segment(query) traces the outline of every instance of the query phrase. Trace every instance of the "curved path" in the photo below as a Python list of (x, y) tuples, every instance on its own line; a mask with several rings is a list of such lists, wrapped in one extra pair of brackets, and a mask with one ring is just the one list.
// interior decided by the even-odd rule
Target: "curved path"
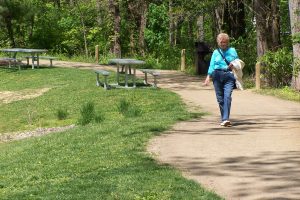
[[(178, 123), (170, 130), (161, 135), (154, 138), (149, 143), (148, 150), (161, 162), (170, 164), (183, 171), (183, 175), (198, 182), (206, 188), (213, 191), (228, 200), (249, 200), (300, 199), (300, 104), (293, 102), (278, 99), (274, 97), (258, 95), (248, 90), (242, 91), (235, 90), (233, 94), (233, 102), (231, 116), (233, 127), (227, 128), (219, 126), (219, 113), (214, 92), (212, 87), (202, 87), (203, 80), (174, 71), (163, 71), (159, 81), (158, 87), (169, 89), (179, 94), (186, 103), (195, 109), (199, 107), (210, 114), (202, 118)], [(58, 66), (89, 67), (102, 67), (98, 65), (58, 62), (53, 63)]]

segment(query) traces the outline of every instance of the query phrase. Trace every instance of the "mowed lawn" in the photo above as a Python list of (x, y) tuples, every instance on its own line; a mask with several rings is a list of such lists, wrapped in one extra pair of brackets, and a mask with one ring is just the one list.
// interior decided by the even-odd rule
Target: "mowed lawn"
[[(42, 68), (33, 70), (29, 69), (19, 71), (0, 68), (0, 92), (21, 92), (24, 97), (26, 93), (48, 89), (42, 95), (27, 99), (23, 99), (6, 103), (0, 100), (0, 134), (9, 133), (13, 134), (17, 131), (33, 130), (40, 127), (55, 127), (76, 124), (75, 128), (62, 132), (20, 140), (7, 142), (0, 142), (0, 199), (93, 199), (141, 199), (145, 200), (182, 199), (222, 199), (216, 195), (203, 189), (195, 182), (184, 178), (179, 171), (169, 166), (157, 163), (146, 151), (146, 145), (150, 138), (170, 128), (176, 121), (189, 119), (200, 114), (188, 113), (185, 106), (177, 95), (166, 90), (146, 88), (138, 89), (115, 89), (106, 91), (101, 88), (95, 86), (95, 73), (91, 70), (85, 70), (65, 68)], [(79, 124), (83, 107), (88, 103), (94, 105), (95, 116), (102, 120), (93, 120), (84, 126)], [(59, 110), (67, 115), (63, 118), (59, 118)], [(114, 81), (114, 76), (110, 76), (110, 81)]]

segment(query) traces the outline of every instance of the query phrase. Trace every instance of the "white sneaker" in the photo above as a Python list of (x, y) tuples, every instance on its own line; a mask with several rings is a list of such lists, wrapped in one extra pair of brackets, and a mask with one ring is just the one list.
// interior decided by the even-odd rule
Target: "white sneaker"
[(230, 121), (228, 120), (223, 121), (220, 125), (226, 127), (231, 127), (232, 125)]

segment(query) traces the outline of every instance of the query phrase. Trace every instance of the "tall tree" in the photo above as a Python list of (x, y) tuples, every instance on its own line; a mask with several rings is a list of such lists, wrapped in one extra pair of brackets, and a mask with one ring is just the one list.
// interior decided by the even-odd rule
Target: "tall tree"
[(204, 14), (202, 14), (198, 16), (197, 19), (196, 25), (197, 27), (197, 41), (203, 42), (204, 40), (205, 33), (204, 30)]
[(216, 37), (214, 37), (215, 39), (218, 34), (219, 33), (224, 31), (223, 27), (224, 23), (224, 18), (225, 4), (225, 0), (221, 0), (217, 6), (214, 11), (214, 18), (213, 18), (214, 20), (212, 24), (214, 28), (213, 27), (214, 32), (214, 36)]
[(169, 45), (171, 46), (175, 46), (176, 42), (176, 38), (175, 34), (176, 28), (175, 15), (173, 10), (174, 4), (173, 0), (169, 0)]
[(281, 43), (280, 36), (280, 16), (279, 7), (280, 1), (278, 0), (271, 0), (271, 11), (269, 16), (267, 16), (271, 19), (270, 21), (269, 30), (271, 34), (270, 45), (272, 50), (276, 50), (280, 47)]
[(102, 4), (101, 0), (96, 0), (96, 8), (98, 13), (97, 18), (97, 22), (100, 27), (102, 23), (102, 19), (100, 14), (102, 10), (101, 2)]
[(147, 14), (148, 6), (149, 2), (146, 0), (127, 0), (125, 4), (127, 8), (125, 8), (128, 12), (126, 16), (128, 17), (127, 20), (127, 25), (129, 33), (129, 40), (130, 54), (133, 55), (137, 53), (137, 51), (140, 55), (144, 56), (145, 54), (145, 31), (147, 23)]
[(0, 4), (2, 8), (1, 11), (1, 19), (2, 19), (4, 24), (6, 28), (7, 33), (12, 47), (16, 47), (15, 38), (13, 26), (13, 20), (16, 16), (15, 15), (16, 12), (17, 14), (18, 6), (13, 3), (15, 2), (10, 2), (6, 0), (0, 2), (2, 4)]
[(111, 16), (113, 20), (113, 34), (111, 40), (111, 53), (113, 53), (116, 57), (121, 58), (121, 43), (120, 39), (121, 25), (121, 18), (119, 5), (119, 1), (117, 0), (109, 0), (109, 8)]
[(87, 39), (87, 29), (85, 23), (84, 14), (81, 8), (81, 7), (80, 3), (82, 2), (77, 1), (76, 0), (75, 5), (78, 11), (80, 18), (82, 32), (84, 44), (85, 55), (87, 58), (89, 54), (88, 50)]
[(225, 29), (231, 37), (236, 38), (241, 37), (239, 36), (244, 36), (245, 32), (245, 26), (246, 28), (245, 19), (245, 8), (243, 0), (227, 0), (226, 2), (224, 22), (226, 24), (224, 24), (226, 28)]
[(141, 55), (144, 56), (145, 56), (145, 31), (147, 23), (147, 18), (148, 2), (146, 0), (142, 0), (144, 1), (141, 1), (141, 13), (140, 18), (139, 39), (139, 50)]
[(129, 33), (129, 44), (130, 50), (129, 50), (131, 55), (133, 56), (136, 52), (135, 45), (136, 47), (135, 37), (135, 33), (137, 29), (137, 20), (138, 22), (137, 15), (138, 17), (137, 7), (139, 7), (134, 0), (127, 0), (125, 6), (126, 4), (126, 8), (128, 11), (128, 20), (127, 24)]
[(257, 53), (258, 57), (262, 57), (266, 52), (268, 50), (267, 39), (267, 33), (268, 35), (266, 24), (267, 13), (268, 11), (265, 6), (265, 4), (270, 0), (254, 0), (254, 7), (256, 24), (256, 28), (257, 44)]
[(300, 0), (289, 0), (289, 7), (290, 15), (291, 29), (293, 40), (293, 49), (294, 61), (293, 68), (294, 74), (292, 82), (292, 86), (296, 89), (300, 91), (300, 69), (299, 71), (300, 63)]
[(254, 8), (256, 24), (257, 42), (257, 53), (258, 57), (260, 57), (264, 55), (268, 50), (276, 50), (280, 45), (280, 39), (279, 35), (280, 31), (279, 20), (279, 8), (278, 10), (279, 1), (277, 0), (254, 0)]
[[(23, 45), (26, 35), (25, 36), (26, 31), (22, 29), (24, 29), (31, 26), (33, 22), (33, 16), (32, 7), (33, 7), (30, 1), (26, 2), (27, 1), (17, 1), (1, 0), (0, 5), (2, 8), (0, 11), (1, 20), (3, 25), (5, 28), (7, 33), (7, 37), (8, 37), (12, 47), (20, 46)], [(26, 25), (25, 26), (26, 23), (30, 23)]]
[(61, 7), (61, 1), (59, 0), (54, 0), (55, 5), (59, 8)]

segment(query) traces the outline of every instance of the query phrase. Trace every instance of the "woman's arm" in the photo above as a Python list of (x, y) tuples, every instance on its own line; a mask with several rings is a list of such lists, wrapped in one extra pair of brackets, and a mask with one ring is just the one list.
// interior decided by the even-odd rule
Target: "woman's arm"
[(215, 68), (215, 61), (217, 53), (216, 55), (216, 52), (218, 51), (214, 50), (213, 54), (212, 54), (209, 67), (208, 71), (208, 75), (211, 75)]
[(217, 50), (215, 50), (212, 55), (211, 58), (209, 67), (207, 76), (203, 84), (203, 85), (208, 86), (210, 82), (210, 77), (213, 72), (215, 68), (214, 64), (215, 66), (216, 51)]

